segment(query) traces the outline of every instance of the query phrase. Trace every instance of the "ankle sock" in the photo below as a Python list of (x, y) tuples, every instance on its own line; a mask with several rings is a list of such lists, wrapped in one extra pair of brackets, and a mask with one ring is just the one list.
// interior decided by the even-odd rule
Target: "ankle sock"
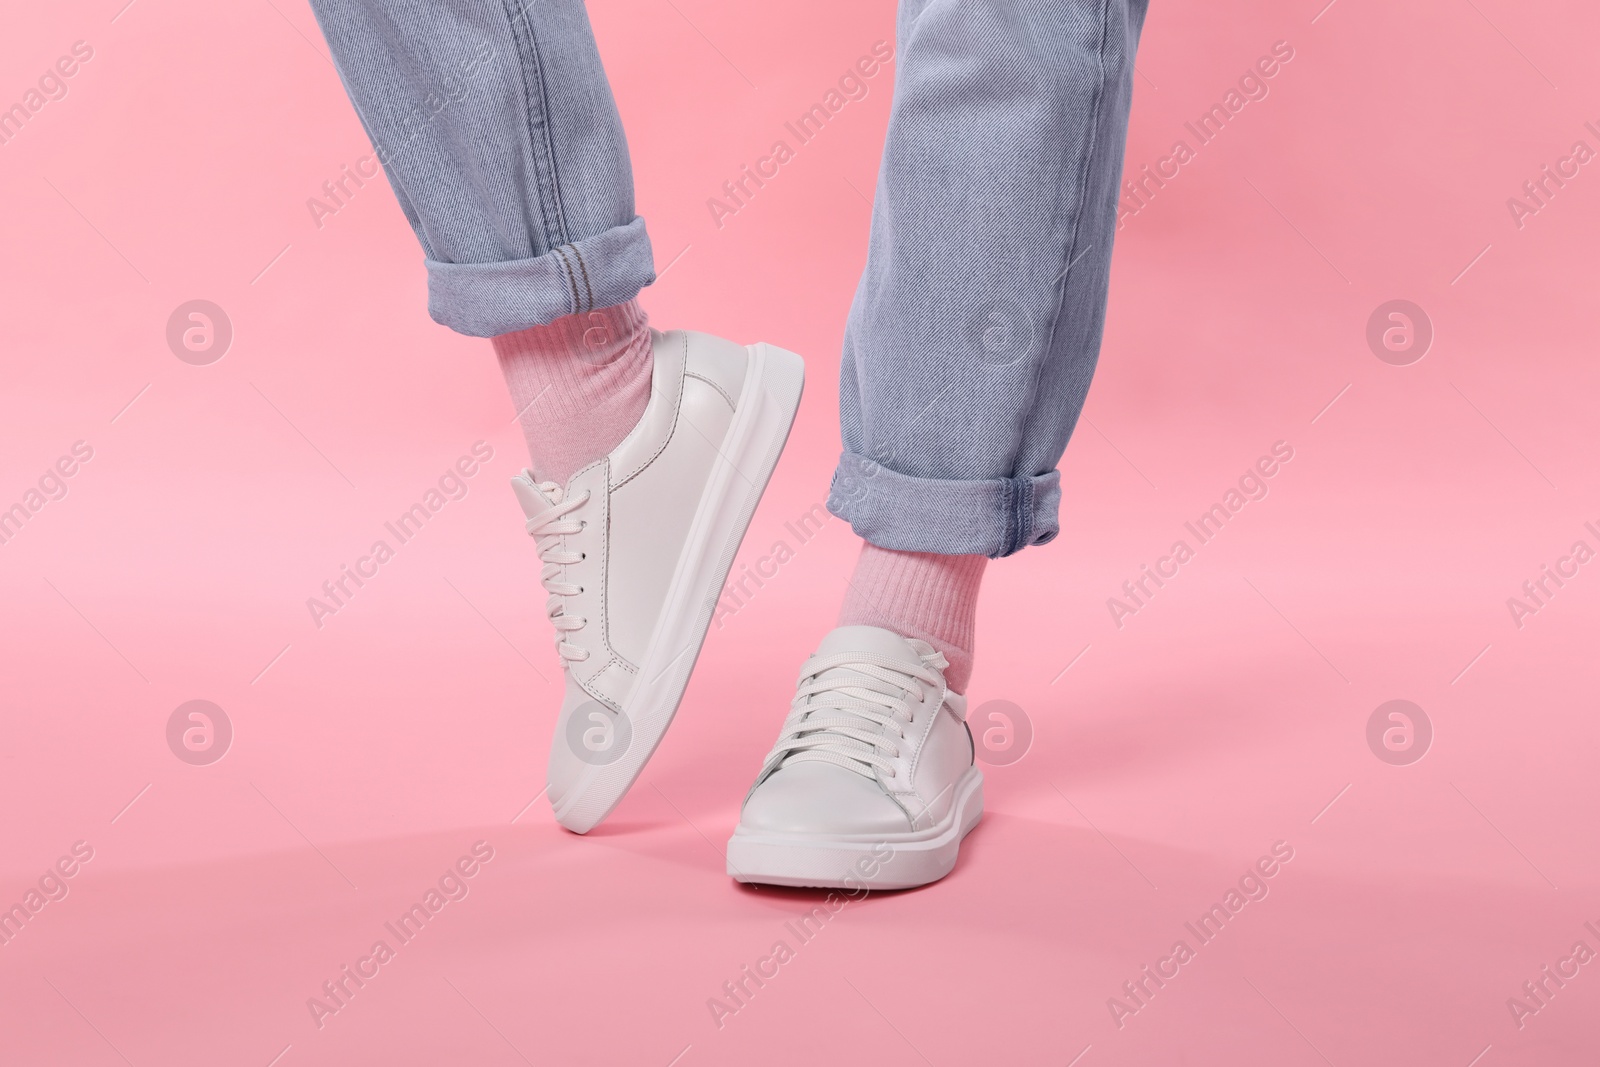
[(965, 693), (972, 672), (977, 594), (987, 561), (982, 555), (953, 555), (892, 551), (864, 542), (841, 611), (838, 625), (872, 625), (892, 630), (904, 636), (924, 640), (944, 654), (951, 664), (944, 673), (952, 692)]
[(546, 324), (494, 337), (492, 341), (528, 445), (534, 477), (564, 485), (574, 472), (613, 450), (640, 420), (650, 395), (653, 357), (648, 318), (636, 299), (609, 308), (565, 316)]

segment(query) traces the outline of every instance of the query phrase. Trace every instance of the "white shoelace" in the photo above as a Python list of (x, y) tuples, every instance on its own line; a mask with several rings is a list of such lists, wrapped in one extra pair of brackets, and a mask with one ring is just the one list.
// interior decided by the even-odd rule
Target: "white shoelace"
[[(914, 642), (923, 662), (914, 666), (898, 658), (863, 652), (844, 652), (814, 657), (807, 664), (781, 735), (768, 757), (767, 766), (812, 761), (829, 763), (873, 779), (877, 768), (893, 779), (906, 726), (914, 721), (913, 704), (926, 700), (928, 686), (937, 691), (942, 685), (942, 676), (935, 672), (949, 665), (944, 656), (924, 643)], [(823, 674), (847, 670), (824, 680)]]
[(582, 561), (586, 554), (563, 548), (561, 537), (580, 532), (587, 524), (585, 520), (572, 518), (571, 514), (588, 501), (591, 494), (586, 492), (574, 499), (564, 500), (564, 489), (555, 482), (538, 483), (538, 488), (554, 505), (526, 522), (527, 532), (534, 537), (540, 558), (545, 564), (540, 577), (541, 583), (550, 594), (546, 604), (547, 614), (555, 630), (558, 655), (565, 661), (582, 661), (589, 657), (588, 651), (567, 642), (564, 634), (584, 628), (587, 618), (565, 614), (563, 598), (580, 594), (584, 591), (582, 587), (564, 580), (566, 567)]

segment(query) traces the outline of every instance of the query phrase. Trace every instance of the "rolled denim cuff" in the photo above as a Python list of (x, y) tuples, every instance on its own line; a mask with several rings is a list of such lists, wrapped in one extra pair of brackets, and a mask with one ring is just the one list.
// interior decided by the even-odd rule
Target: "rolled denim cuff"
[(1059, 534), (1060, 471), (1029, 477), (964, 480), (919, 478), (894, 471), (860, 455), (845, 451), (835, 472), (827, 505), (833, 514), (849, 523), (856, 534), (880, 548), (954, 555), (975, 554), (995, 558), (1011, 555), (1027, 546), (1045, 544)]
[(485, 263), (454, 263), (426, 260), (429, 276), (429, 311), (434, 320), (466, 336), (491, 337), (547, 323), (564, 316), (625, 303), (655, 280), (651, 245), (642, 216), (633, 221), (534, 258)]

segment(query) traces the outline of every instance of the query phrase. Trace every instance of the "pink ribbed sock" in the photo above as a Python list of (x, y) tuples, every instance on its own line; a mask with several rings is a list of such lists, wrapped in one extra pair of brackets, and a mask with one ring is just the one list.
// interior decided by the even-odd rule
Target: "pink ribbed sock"
[(944, 654), (951, 664), (944, 673), (951, 690), (964, 694), (972, 672), (977, 595), (987, 559), (980, 555), (945, 555), (886, 550), (864, 541), (841, 611), (838, 625), (871, 625), (893, 630), (903, 636), (922, 639)]
[(650, 395), (653, 357), (648, 318), (635, 299), (606, 309), (565, 316), (550, 323), (494, 337), (493, 344), (525, 434), (536, 479), (565, 484), (574, 472), (613, 450), (640, 420)]

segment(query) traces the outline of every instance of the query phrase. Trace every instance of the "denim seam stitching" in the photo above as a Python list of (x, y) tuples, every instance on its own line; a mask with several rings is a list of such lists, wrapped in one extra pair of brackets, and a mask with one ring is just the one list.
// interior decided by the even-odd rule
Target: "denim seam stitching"
[(587, 310), (593, 310), (595, 306), (593, 293), (584, 259), (576, 243), (567, 245), (572, 251), (578, 262), (587, 298)]
[(999, 520), (999, 528), (993, 554), (997, 558), (1008, 554), (1007, 550), (1010, 537), (1010, 527), (1012, 519), (1012, 509), (1010, 495), (1010, 480), (1002, 477), (999, 481), (999, 498), (996, 504)]
[(533, 31), (532, 20), (529, 15), (529, 34), (536, 63), (535, 71), (541, 103), (541, 126), (543, 130), (549, 171), (548, 180), (559, 237), (566, 241), (569, 236), (562, 199), (558, 168), (558, 158), (550, 125), (548, 105), (549, 95), (545, 82), (543, 64), (538, 55), (538, 40)]
[[(1044, 343), (1044, 349), (1034, 367), (1030, 395), (1037, 396), (1039, 383), (1053, 347), (1055, 335), (1060, 324), (1070, 282), (1070, 272), (1087, 208), (1091, 163), (1098, 140), (1098, 133), (1106, 85), (1106, 51), (1109, 44), (1112, 0), (1103, 0), (1101, 7), (1101, 36), (1096, 52), (1098, 76), (1093, 100), (1089, 108), (1086, 142), (1077, 184), (1077, 210), (1073, 222), (1071, 235), (1065, 251), (1065, 265), (1060, 278), (1060, 290)], [(1023, 420), (1023, 438), (1031, 426), (1033, 411)]]
[(576, 280), (569, 261), (566, 255), (562, 250), (563, 246), (553, 249), (554, 254), (559, 258), (565, 270), (569, 284), (570, 296), (570, 314), (576, 314), (579, 309), (579, 294), (577, 289)]
[(1008, 555), (1019, 551), (1027, 545), (1028, 521), (1029, 485), (1027, 479), (1018, 476), (1014, 481), (1013, 504), (1013, 526)]
[[(534, 154), (536, 177), (544, 194), (540, 199), (540, 211), (546, 231), (543, 237), (548, 245), (567, 239), (566, 228), (559, 195), (559, 184), (555, 170), (555, 154), (550, 135), (548, 116), (548, 95), (531, 18), (525, 11), (513, 15), (507, 3), (503, 2), (502, 7), (507, 16), (511, 38), (522, 63), (523, 83), (530, 148)], [(527, 21), (526, 42), (516, 23), (523, 19)]]
[[(1073, 254), (1076, 250), (1088, 203), (1090, 167), (1087, 162), (1093, 158), (1098, 142), (1099, 125), (1107, 81), (1106, 51), (1109, 44), (1111, 16), (1111, 0), (1103, 0), (1101, 21), (1102, 35), (1096, 53), (1099, 74), (1093, 101), (1090, 109), (1087, 139), (1084, 155), (1085, 164), (1079, 176), (1078, 201), (1079, 209), (1075, 216), (1071, 239), (1067, 251), (1067, 264), (1062, 277), (1062, 302), (1064, 303), (1069, 280), (1070, 267), (1074, 260)], [(1051, 333), (1053, 339), (1055, 324), (1053, 321)], [(1059, 304), (1056, 322), (1059, 322)]]
[[(584, 290), (588, 289), (586, 283), (581, 290), (578, 286), (578, 274), (573, 274), (574, 294), (574, 312), (579, 313), (587, 311), (592, 307), (592, 296), (586, 300)], [(575, 264), (578, 271), (582, 272), (582, 262), (575, 245), (571, 243), (564, 243), (557, 249), (569, 263)]]
[(1020, 552), (1034, 541), (1034, 479), (1019, 477), (1015, 484), (1018, 491), (1016, 499), (1016, 552)]

